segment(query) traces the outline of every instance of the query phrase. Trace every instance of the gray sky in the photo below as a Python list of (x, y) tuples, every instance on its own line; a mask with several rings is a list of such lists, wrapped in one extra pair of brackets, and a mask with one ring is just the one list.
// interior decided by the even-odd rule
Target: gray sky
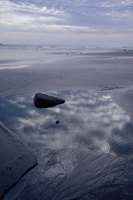
[(133, 0), (108, 0), (110, 1), (102, 0), (0, 0), (0, 43), (33, 44), (110, 44), (133, 45)]

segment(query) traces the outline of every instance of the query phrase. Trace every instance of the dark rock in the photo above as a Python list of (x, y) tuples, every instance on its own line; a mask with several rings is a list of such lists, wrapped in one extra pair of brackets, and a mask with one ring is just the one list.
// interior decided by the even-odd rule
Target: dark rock
[(56, 124), (59, 124), (59, 120), (58, 121), (57, 119)]
[(65, 103), (65, 100), (60, 98), (55, 97), (40, 93), (36, 93), (34, 97), (34, 105), (38, 108), (46, 108), (53, 107), (57, 105)]

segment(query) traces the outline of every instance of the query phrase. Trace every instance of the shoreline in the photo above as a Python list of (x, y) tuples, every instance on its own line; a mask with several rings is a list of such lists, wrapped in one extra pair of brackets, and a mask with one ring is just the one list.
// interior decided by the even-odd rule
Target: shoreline
[[(99, 114), (101, 108), (99, 104), (100, 101), (103, 106), (105, 101), (108, 106), (108, 112), (106, 113), (103, 108), (105, 118), (105, 122), (110, 120), (112, 111), (114, 114), (114, 122), (121, 122), (122, 119), (127, 120), (126, 123), (128, 126), (129, 119), (133, 120), (133, 78), (133, 50), (128, 53), (125, 51), (106, 51), (104, 50), (99, 52), (97, 51), (93, 52), (89, 51), (82, 53), (79, 50), (75, 52), (71, 51), (48, 52), (40, 50), (36, 51), (26, 50), (3, 50), (3, 56), (1, 53), (0, 60), (0, 100), (6, 101), (6, 97), (10, 97), (15, 98), (15, 95), (26, 94), (40, 92), (46, 93), (52, 91), (54, 92), (66, 90), (76, 91), (81, 90), (93, 91), (93, 95), (89, 95), (94, 98), (98, 98), (96, 108), (93, 113), (94, 118), (96, 117), (95, 112)], [(66, 154), (64, 154), (65, 149), (61, 148), (54, 154), (54, 149), (48, 150), (43, 148), (37, 158), (41, 164), (42, 161), (40, 157), (41, 153), (44, 155), (48, 153), (48, 163), (43, 163), (45, 167), (51, 162), (55, 162), (55, 168), (58, 172), (58, 163), (61, 163), (60, 167), (64, 166), (64, 169), (68, 167), (72, 170), (72, 174), (62, 170), (62, 173), (70, 174), (68, 179), (64, 184), (61, 190), (66, 187), (69, 181), (72, 182), (73, 172), (73, 168), (74, 166), (75, 173), (82, 172), (82, 167), (80, 166), (77, 153), (71, 153), (72, 158), (68, 159), (70, 166), (64, 161), (68, 156), (71, 150), (67, 150)], [(94, 155), (94, 163), (96, 162), (97, 156), (90, 151), (88, 155), (86, 150), (83, 154), (87, 155), (86, 165), (89, 162), (91, 155)], [(51, 171), (47, 171), (47, 168), (42, 169), (45, 175), (45, 170), (49, 173), (54, 173), (53, 177), (57, 174), (51, 170), (54, 170), (54, 166), (50, 167)], [(2, 104), (9, 112), (11, 107), (18, 104), (14, 101), (11, 106)], [(78, 94), (72, 105), (74, 106), (74, 102), (79, 99), (83, 104), (83, 98), (80, 99), (80, 93)], [(56, 117), (53, 123), (50, 127), (54, 127), (54, 131), (56, 126), (60, 127), (60, 123), (55, 125)], [(63, 112), (70, 109), (69, 113), (71, 113), (71, 105), (65, 107)], [(29, 122), (32, 112), (36, 117), (35, 113), (31, 104), (31, 107)], [(115, 158), (116, 162), (119, 158), (119, 157), (111, 155), (109, 159)], [(117, 119), (116, 107), (120, 113), (119, 115), (120, 119)], [(10, 200), (10, 192), (15, 194), (15, 187), (9, 192), (9, 198)], [(124, 117), (120, 118), (122, 112), (126, 114), (126, 119)], [(86, 118), (84, 118), (82, 123), (82, 115), (80, 121), (81, 123), (81, 128)], [(126, 166), (126, 161), (122, 159), (120, 162)], [(102, 93), (107, 93), (109, 96), (102, 97)], [(72, 159), (74, 157), (76, 164), (72, 167), (73, 163)], [(34, 178), (35, 169), (30, 172)], [(75, 181), (72, 187), (79, 187)], [(54, 156), (54, 161), (51, 160), (51, 152)], [(71, 91), (71, 98), (70, 103), (74, 96)], [(58, 107), (55, 112), (59, 113), (60, 109)], [(30, 178), (26, 175), (22, 180), (26, 177), (29, 182)], [(80, 104), (76, 107), (75, 105), (75, 113), (78, 106), (80, 109)], [(71, 117), (66, 115), (66, 121)], [(107, 120), (108, 113), (110, 113), (110, 118)], [(27, 111), (24, 116), (28, 116), (28, 108)], [(59, 162), (55, 154), (59, 155)], [(17, 187), (21, 187), (21, 180)], [(83, 96), (86, 100), (86, 95), (84, 92)], [(97, 162), (101, 162), (100, 156)], [(91, 109), (95, 106), (90, 104)], [(81, 164), (84, 162), (80, 157)], [(8, 150), (7, 145), (3, 147)], [(99, 112), (96, 110), (99, 105)], [(87, 112), (92, 114), (90, 109)], [(42, 124), (44, 124), (47, 120), (47, 116), (46, 119)], [(65, 127), (69, 126), (72, 120)], [(117, 126), (121, 128), (121, 123)], [(7, 139), (5, 144), (9, 144)], [(81, 107), (80, 113), (84, 108)], [(119, 169), (122, 173), (123, 168)], [(99, 92), (101, 96), (97, 97)], [(128, 161), (131, 166), (132, 162)], [(23, 104), (19, 106), (23, 108)], [(95, 124), (99, 124), (97, 120)], [(98, 175), (100, 179), (102, 175)], [(97, 170), (97, 165), (94, 166)], [(117, 162), (115, 164), (118, 168)], [(61, 195), (59, 191), (59, 198)], [(17, 157), (15, 162), (18, 161)], [(92, 102), (90, 97), (90, 103)], [(130, 121), (130, 127), (132, 124)], [(55, 138), (53, 136), (53, 142)], [(40, 164), (37, 170), (39, 170)], [(103, 172), (101, 167), (101, 173)], [(42, 119), (44, 118), (42, 114)], [(22, 112), (23, 114), (24, 108)], [(63, 119), (62, 115), (61, 119)], [(41, 183), (41, 176), (40, 181)]]
[[(133, 50), (119, 50), (115, 51), (109, 50), (99, 50), (101, 51), (95, 50), (92, 54), (92, 50), (86, 50), (82, 55), (80, 50), (71, 50), (66, 52), (66, 50), (53, 50), (49, 51), (41, 50), (36, 51), (28, 50), (12, 50), (8, 49), (4, 50), (0, 49), (2, 53), (0, 57), (1, 64), (0, 65), (0, 98), (6, 97), (11, 95), (15, 95), (24, 93), (35, 92), (33, 93), (51, 91), (55, 90), (82, 89), (101, 91), (106, 91), (112, 94), (114, 100), (116, 99), (117, 103), (123, 105), (130, 101), (126, 100), (129, 96), (132, 100), (133, 87), (133, 80), (132, 82), (133, 72), (132, 66), (133, 60)], [(126, 98), (114, 97), (117, 92), (116, 96), (124, 94), (124, 88), (126, 88), (126, 95), (129, 87), (129, 94)], [(133, 112), (129, 109), (128, 107), (128, 111)], [(126, 106), (122, 107), (125, 108)]]

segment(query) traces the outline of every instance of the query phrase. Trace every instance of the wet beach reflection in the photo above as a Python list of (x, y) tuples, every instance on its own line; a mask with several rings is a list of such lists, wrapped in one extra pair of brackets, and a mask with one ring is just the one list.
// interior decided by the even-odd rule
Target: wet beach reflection
[(59, 105), (55, 107), (51, 108), (41, 109), (35, 107), (33, 101), (34, 94), (28, 94), (18, 95), (1, 99), (0, 100), (0, 121), (26, 141), (29, 145), (35, 149), (40, 148), (40, 147), (54, 149), (73, 148), (86, 151), (87, 150), (98, 151), (102, 151), (106, 153), (111, 153), (121, 155), (129, 155), (133, 154), (133, 141), (132, 137), (133, 129), (133, 125), (127, 113), (114, 102), (112, 100), (110, 95), (104, 92), (98, 93), (92, 91), (82, 90), (67, 90), (63, 91), (47, 92), (48, 95), (50, 95), (65, 99), (65, 104)]

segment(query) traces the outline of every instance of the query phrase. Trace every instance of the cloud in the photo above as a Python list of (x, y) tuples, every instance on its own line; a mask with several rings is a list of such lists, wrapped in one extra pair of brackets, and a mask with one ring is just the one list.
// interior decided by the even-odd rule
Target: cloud
[[(0, 113), (1, 119), (7, 123), (9, 128), (15, 132), (17, 131), (20, 137), (26, 140), (30, 144), (38, 149), (38, 145), (43, 147), (50, 148), (72, 148), (88, 150), (102, 150), (103, 152), (123, 154), (130, 154), (133, 150), (132, 144), (130, 139), (133, 128), (130, 118), (125, 111), (121, 109), (118, 105), (113, 102), (110, 95), (83, 90), (69, 90), (65, 91), (59, 91), (51, 92), (48, 94), (61, 97), (60, 96), (66, 100), (66, 103), (53, 108), (45, 109), (37, 109), (33, 104), (33, 94), (21, 95), (3, 99), (0, 100), (0, 108), (2, 112)], [(59, 126), (55, 123), (58, 119), (60, 121)], [(10, 106), (11, 110), (8, 109)], [(123, 150), (121, 153), (121, 148)], [(8, 119), (5, 117), (8, 116)]]
[(0, 4), (1, 8), (1, 28), (2, 32), (29, 32), (33, 34), (36, 32), (52, 33), (71, 34), (88, 34), (94, 33), (105, 34), (122, 34), (129, 34), (133, 28), (132, 24), (133, 16), (133, 2), (130, 0), (112, 0), (108, 1), (98, 0), (94, 1), (88, 0), (52, 0), (37, 0), (39, 1), (31, 0), (1, 0)]

